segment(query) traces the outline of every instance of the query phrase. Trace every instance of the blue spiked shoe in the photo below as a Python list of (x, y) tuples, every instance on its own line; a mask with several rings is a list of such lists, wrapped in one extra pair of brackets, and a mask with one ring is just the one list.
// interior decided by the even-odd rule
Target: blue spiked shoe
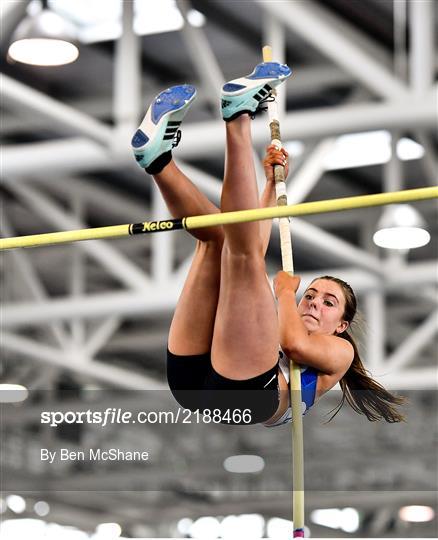
[(225, 121), (230, 121), (242, 114), (247, 113), (253, 116), (260, 110), (261, 106), (269, 97), (273, 89), (287, 79), (291, 74), (291, 70), (287, 65), (274, 62), (267, 62), (257, 65), (251, 74), (231, 81), (225, 84), (222, 88), (221, 104), (222, 110), (222, 116)]
[(184, 117), (196, 96), (196, 89), (191, 85), (178, 85), (166, 89), (157, 96), (149, 108), (142, 122), (132, 138), (131, 143), (135, 158), (139, 165), (151, 174), (158, 174), (171, 159), (171, 151), (179, 142), (181, 134), (179, 127)]

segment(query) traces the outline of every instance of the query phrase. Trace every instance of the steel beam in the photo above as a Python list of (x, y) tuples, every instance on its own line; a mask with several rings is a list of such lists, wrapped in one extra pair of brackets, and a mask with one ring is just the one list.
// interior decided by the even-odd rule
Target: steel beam
[[(393, 370), (397, 370), (415, 360), (415, 356), (420, 353), (423, 348), (433, 339), (438, 330), (438, 310), (435, 310), (427, 317), (425, 321), (416, 328), (399, 346), (391, 355), (387, 360), (387, 368)], [(438, 372), (435, 367), (435, 376), (438, 380)]]
[[(168, 232), (161, 235), (154, 235), (151, 239), (151, 275), (154, 282), (154, 286), (161, 286), (165, 287), (171, 278), (173, 267), (174, 244), (175, 236)], [(153, 184), (152, 189), (152, 198), (153, 210), (152, 219), (157, 220), (161, 219), (169, 212), (157, 186)]]
[(2, 73), (2, 94), (4, 104), (18, 110), (20, 114), (26, 111), (47, 118), (54, 125), (59, 127), (63, 133), (67, 133), (84, 135), (102, 145), (109, 146), (112, 139), (112, 129), (104, 124), (87, 115), (48, 96), (24, 84), (19, 82)]
[[(286, 61), (286, 34), (284, 25), (275, 17), (269, 14), (263, 19), (263, 43), (270, 46), (272, 50), (272, 56), (274, 62), (285, 63)], [(283, 117), (286, 111), (286, 85), (283, 85), (277, 89), (276, 101), (278, 108), (278, 112), (281, 118)]]
[(367, 368), (369, 368), (373, 373), (380, 370), (383, 364), (383, 360), (385, 355), (386, 315), (384, 296), (380, 291), (366, 293), (363, 297), (363, 304), (364, 306), (366, 325), (367, 323), (365, 355)]
[(407, 0), (399, 0), (393, 2), (393, 21), (394, 29), (393, 33), (394, 43), (394, 62), (393, 60), (395, 74), (403, 80), (407, 80), (407, 60), (406, 39), (407, 37), (406, 32), (407, 10)]
[[(152, 285), (146, 274), (129, 261), (109, 244), (106, 242), (94, 241), (82, 243), (79, 247), (105, 267), (107, 271), (128, 287), (132, 289), (143, 290), (147, 289)], [(8, 188), (22, 200), (27, 206), (31, 208), (44, 219), (55, 225), (65, 230), (83, 228), (85, 224), (72, 215), (68, 214), (55, 203), (31, 186), (18, 183), (7, 182)]]
[[(306, 197), (316, 185), (326, 170), (325, 163), (326, 157), (330, 154), (338, 139), (334, 137), (330, 137), (319, 141), (315, 147), (305, 159), (297, 171), (293, 173), (292, 177), (288, 184), (287, 192), (288, 204), (294, 204), (304, 201)], [(348, 98), (347, 102), (350, 103), (358, 102), (363, 96), (363, 91), (356, 91)]]
[(407, 369), (402, 369), (395, 368), (392, 373), (386, 375), (378, 376), (374, 373), (373, 377), (385, 387), (389, 390), (396, 390), (400, 391), (407, 390), (438, 390), (438, 372), (436, 367), (430, 368)]
[[(350, 75), (345, 73), (335, 66), (324, 63), (319, 65), (305, 66), (291, 66), (295, 68), (291, 84), (282, 86), (289, 100), (311, 93), (323, 92), (326, 88), (353, 85), (354, 81)], [(84, 97), (65, 102), (67, 105), (97, 119), (104, 119), (112, 116), (114, 106), (112, 96), (106, 95)], [(51, 126), (50, 120), (46, 119), (46, 123), (42, 124), (42, 118), (27, 115), (25, 120), (9, 111), (3, 111), (2, 118), (2, 131), (6, 134), (15, 134), (37, 129)], [(144, 77), (142, 83), (145, 89), (141, 96), (141, 103), (147, 104), (151, 102), (158, 93), (162, 90), (162, 86), (151, 86), (150, 77)], [(197, 110), (202, 109), (204, 104), (209, 103), (210, 96), (206, 95), (200, 87), (197, 97), (197, 107), (193, 111), (193, 115), (197, 115)], [(238, 69), (248, 69), (247, 64)], [(96, 61), (101, 60), (97, 57)]]
[[(434, 129), (436, 110), (433, 94), (419, 101), (408, 99), (399, 102), (383, 103), (363, 103), (316, 109), (286, 114), (281, 123), (282, 135), (283, 140), (294, 139), (306, 139), (362, 131), (382, 129), (412, 129), (419, 128)], [(2, 149), (2, 170), (5, 177), (21, 176), (56, 170), (58, 175), (101, 169), (106, 170), (135, 165), (127, 147), (125, 157), (120, 155), (114, 156), (99, 145), (86, 139), (74, 138), (60, 141), (14, 145), (4, 145)], [(223, 123), (218, 120), (184, 124), (184, 140), (175, 153), (177, 158), (200, 158), (223, 153), (225, 135)], [(266, 120), (256, 119), (253, 123), (253, 142), (256, 147), (266, 146), (267, 141)], [(76, 159), (79, 154), (81, 159)]]
[(434, 2), (431, 0), (409, 1), (410, 19), (410, 37), (411, 37), (409, 62), (410, 66), (410, 82), (412, 90), (418, 95), (422, 96), (429, 92), (433, 85), (435, 73), (435, 53), (434, 30), (435, 19), (434, 14)]
[(185, 24), (181, 30), (181, 34), (194, 68), (203, 87), (204, 92), (209, 98), (209, 102), (215, 112), (215, 116), (220, 116), (220, 90), (224, 82), (224, 78), (212, 48), (202, 29), (194, 27), (188, 22), (187, 15), (191, 7), (189, 0), (176, 0), (176, 3), (185, 20)]
[[(399, 128), (404, 130), (417, 127), (428, 127), (432, 128), (435, 124), (436, 108), (433, 94), (420, 101), (409, 99), (401, 101), (388, 103), (365, 103), (344, 105), (334, 108), (323, 108), (285, 114), (281, 121), (282, 140), (304, 139), (371, 130)], [(224, 139), (224, 130), (222, 124), (215, 121), (203, 122), (184, 126), (184, 142), (179, 150), (179, 157), (184, 158), (198, 158), (223, 151)], [(266, 120), (256, 119), (253, 123), (253, 143), (255, 147), (264, 146), (267, 140), (266, 131)]]
[[(84, 250), (79, 249), (72, 249), (69, 254), (70, 256), (70, 263), (69, 274), (71, 296), (76, 297), (83, 295), (85, 291), (86, 272), (86, 263)], [(83, 320), (79, 319), (72, 319), (70, 323), (72, 347), (77, 349), (83, 344), (85, 337), (85, 325)], [(73, 213), (76, 218), (82, 221), (85, 209), (84, 199), (78, 194), (74, 194), (71, 199), (71, 204)]]
[(85, 361), (78, 361), (79, 354), (74, 351), (70, 353), (41, 344), (31, 339), (8, 332), (2, 332), (2, 348), (47, 365), (56, 367), (109, 384), (115, 387), (136, 390), (160, 390), (167, 387), (163, 384), (145, 375), (133, 373), (127, 370), (113, 366), (108, 365), (88, 359)]
[[(393, 75), (373, 57), (368, 55), (354, 40), (347, 38), (343, 29), (349, 25), (344, 21), (337, 21), (334, 27), (334, 17), (330, 15), (330, 24), (322, 8), (317, 6), (310, 0), (303, 2), (273, 2), (269, 0), (262, 0), (258, 3), (269, 13), (275, 16), (296, 34), (355, 77), (365, 86), (377, 94), (387, 99), (406, 96), (408, 90), (402, 82)], [(349, 29), (350, 36), (353, 30)]]
[(287, 190), (287, 196), (288, 204), (294, 204), (302, 202), (317, 184), (325, 171), (324, 160), (335, 144), (337, 138), (327, 138), (318, 143), (316, 147), (307, 158), (299, 169), (292, 177), (288, 183)]
[(53, 320), (69, 320), (75, 317), (81, 317), (89, 319), (101, 318), (110, 314), (116, 316), (124, 315), (132, 319), (140, 316), (164, 313), (170, 313), (175, 307), (179, 291), (175, 288), (166, 287), (161, 290), (153, 289), (149, 292), (140, 293), (124, 292), (115, 292), (100, 294), (91, 294), (79, 299), (70, 298), (54, 299), (39, 306), (34, 303), (16, 303), (12, 304), (4, 303), (2, 309), (2, 327), (12, 327), (32, 325), (38, 326)]
[(115, 122), (118, 135), (116, 139), (118, 143), (120, 136), (130, 136), (137, 125), (141, 102), (140, 96), (141, 92), (141, 59), (140, 38), (134, 33), (134, 1), (122, 2), (122, 34), (115, 44), (114, 74), (113, 115)]
[(86, 357), (93, 358), (97, 353), (108, 341), (111, 336), (116, 332), (122, 322), (118, 317), (110, 316), (102, 321), (88, 338), (86, 342), (81, 349), (81, 353)]
[[(47, 301), (49, 297), (31, 262), (27, 253), (22, 250), (16, 250), (12, 257), (16, 265), (18, 271), (17, 273), (21, 278), (24, 287), (28, 289), (30, 296), (34, 299), (36, 303)], [(54, 340), (64, 349), (68, 344), (68, 337), (66, 331), (61, 322), (53, 321), (49, 326), (48, 330)], [(8, 236), (14, 233), (4, 210), (1, 216), (1, 227), (3, 234)]]
[[(125, 315), (131, 318), (170, 313), (175, 307), (182, 285), (182, 281), (178, 283), (174, 282), (168, 287), (158, 289), (156, 288), (142, 294), (137, 292), (116, 292), (101, 294), (91, 294), (79, 299), (65, 298), (54, 299), (39, 306), (34, 303), (3, 303), (1, 325), (5, 328), (11, 328), (23, 326), (39, 326), (53, 320), (68, 320), (74, 317), (83, 317), (89, 319), (104, 317), (110, 313), (115, 316)], [(426, 284), (436, 284), (438, 280), (435, 261), (426, 263), (413, 263), (406, 268), (402, 268), (394, 275), (388, 274), (386, 279), (382, 280), (363, 271), (337, 268), (302, 274), (302, 283), (307, 283), (313, 278), (326, 273), (337, 275), (349, 282), (358, 295), (371, 291), (382, 290), (398, 290), (403, 286)]]
[[(122, 221), (127, 219), (133, 222), (141, 221), (145, 215), (150, 215), (151, 211), (148, 205), (146, 205), (144, 200), (112, 188), (106, 185), (76, 176), (68, 176), (59, 178), (49, 177), (35, 177), (26, 179), (26, 183), (41, 185), (52, 194), (59, 196), (64, 200), (67, 201), (76, 196), (80, 196), (87, 201), (87, 208), (99, 217), (106, 215), (109, 221), (118, 220)], [(138, 168), (138, 177), (147, 185), (150, 179), (148, 175)]]
[[(385, 288), (388, 290), (403, 290), (403, 292), (407, 292), (407, 287), (418, 284), (433, 285), (437, 286), (438, 278), (438, 264), (436, 260), (406, 264), (399, 267), (395, 274), (390, 266), (386, 271), (387, 273)], [(418, 294), (418, 287), (412, 290), (412, 294)], [(397, 285), (394, 287), (390, 280), (394, 280)]]
[(429, 135), (423, 132), (416, 132), (415, 134), (417, 138), (419, 143), (423, 146), (424, 150), (424, 155), (421, 159), (421, 163), (424, 169), (424, 171), (427, 181), (431, 186), (436, 185), (437, 181), (438, 162), (437, 155), (432, 139)]
[[(356, 265), (358, 268), (366, 270), (372, 274), (378, 276), (383, 276), (384, 272), (381, 268), (381, 262), (377, 257), (329, 233), (299, 218), (292, 218), (290, 227), (291, 233), (294, 239), (301, 240), (303, 244), (308, 246), (313, 250), (317, 250), (319, 258), (325, 260), (330, 264), (337, 260), (343, 264), (352, 265)], [(276, 219), (273, 226), (278, 227), (278, 223)]]
[(8, 48), (10, 39), (17, 26), (25, 16), (30, 0), (23, 0), (19, 1), (9, 1), (3, 2), (0, 10), (0, 14), (1, 36), (0, 41), (2, 50), (4, 51)]

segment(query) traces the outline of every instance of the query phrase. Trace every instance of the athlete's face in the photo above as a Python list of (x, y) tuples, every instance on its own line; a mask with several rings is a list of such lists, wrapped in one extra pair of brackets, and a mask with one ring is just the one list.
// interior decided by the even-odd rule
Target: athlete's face
[(348, 323), (343, 319), (345, 308), (345, 297), (341, 287), (337, 283), (330, 280), (322, 279), (318, 279), (311, 283), (309, 287), (305, 292), (298, 306), (298, 311), (304, 324), (309, 332), (313, 334), (338, 334), (344, 331), (348, 327)]

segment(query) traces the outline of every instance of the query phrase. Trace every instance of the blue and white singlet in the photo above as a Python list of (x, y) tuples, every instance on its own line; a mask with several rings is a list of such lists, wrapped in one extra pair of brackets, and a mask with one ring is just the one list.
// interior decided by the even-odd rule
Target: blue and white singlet
[[(301, 382), (302, 404), (302, 414), (304, 415), (314, 403), (315, 399), (318, 373), (314, 368), (307, 366), (303, 366), (300, 368), (301, 372)], [(280, 350), (279, 366), (288, 385), (290, 384), (289, 375), (290, 377), (289, 368), (289, 360), (285, 354)], [(292, 410), (290, 406), (285, 412), (276, 422), (269, 425), (265, 424), (266, 427), (274, 427), (292, 422)]]

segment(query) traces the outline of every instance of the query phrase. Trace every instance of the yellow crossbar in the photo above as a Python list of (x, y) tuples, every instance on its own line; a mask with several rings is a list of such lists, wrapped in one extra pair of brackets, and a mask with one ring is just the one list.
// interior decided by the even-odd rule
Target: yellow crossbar
[(284, 217), (293, 217), (350, 210), (355, 209), (438, 198), (438, 186), (369, 195), (327, 200), (290, 205), (279, 207), (273, 207), (187, 217), (180, 219), (173, 219), (86, 229), (66, 231), (0, 239), (0, 250), (28, 247), (33, 247), (67, 243), (85, 240), (112, 238), (140, 234), (184, 229), (188, 230), (212, 226), (232, 224)]

